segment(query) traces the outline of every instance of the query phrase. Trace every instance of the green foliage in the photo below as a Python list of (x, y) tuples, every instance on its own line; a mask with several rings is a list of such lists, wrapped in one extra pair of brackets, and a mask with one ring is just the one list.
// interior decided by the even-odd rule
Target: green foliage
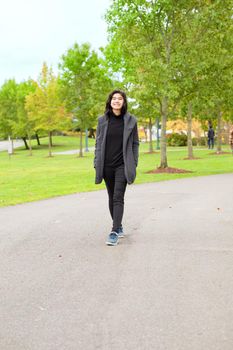
[(196, 145), (201, 146), (207, 146), (207, 138), (203, 136), (198, 138), (193, 138), (192, 141), (193, 146), (198, 146)]
[(28, 94), (35, 92), (36, 87), (35, 83), (31, 80), (24, 82), (18, 84), (17, 89), (17, 98), (16, 102), (17, 106), (17, 118), (13, 121), (12, 126), (13, 131), (14, 135), (17, 135), (17, 137), (27, 137), (32, 135), (34, 131), (34, 123), (29, 119), (28, 114), (25, 108), (26, 98)]
[(96, 124), (97, 116), (103, 111), (107, 93), (112, 86), (112, 81), (108, 78), (107, 70), (103, 63), (103, 60), (99, 58), (96, 52), (91, 49), (90, 45), (86, 43), (79, 45), (76, 43), (61, 57), (61, 61), (59, 65), (60, 71), (60, 75), (59, 82), (61, 86), (63, 98), (64, 98), (66, 106), (70, 113), (72, 113), (75, 122), (73, 127), (84, 130), (95, 125)]
[(30, 93), (26, 96), (26, 103), (25, 107), (28, 114), (29, 120), (34, 126), (35, 130), (42, 130), (47, 132), (51, 132), (57, 130), (62, 130), (70, 125), (70, 119), (68, 114), (66, 111), (64, 104), (61, 100), (59, 94), (59, 87), (57, 79), (53, 73), (51, 69), (50, 70), (44, 62), (39, 80), (35, 85), (34, 91)]
[(182, 133), (183, 134), (173, 133), (167, 135), (167, 142), (168, 146), (174, 146), (176, 147), (187, 146), (187, 135)]
[[(186, 103), (194, 98), (201, 99), (207, 106), (211, 95), (205, 92), (209, 90), (210, 94), (215, 88), (215, 95), (219, 95), (219, 88), (225, 91), (230, 96), (231, 87), (222, 76), (227, 76), (229, 82), (233, 80), (229, 70), (232, 65), (232, 18), (233, 0), (224, 1), (186, 0), (182, 1), (166, 0), (155, 1), (151, 0), (118, 0), (113, 2), (106, 16), (110, 38), (110, 42), (106, 50), (106, 55), (113, 70), (118, 70), (125, 80), (131, 82), (131, 90), (135, 89), (137, 93), (137, 99), (143, 107), (143, 94), (160, 113), (162, 122), (161, 155), (161, 166), (166, 166), (166, 122), (168, 117), (177, 113), (178, 105), (182, 99), (187, 99)], [(215, 77), (218, 84), (213, 84)]]
[(9, 79), (11, 80), (6, 81), (1, 88), (0, 93), (0, 135), (5, 138), (9, 136), (13, 137), (14, 136), (13, 124), (14, 122), (17, 118), (17, 84), (14, 79)]

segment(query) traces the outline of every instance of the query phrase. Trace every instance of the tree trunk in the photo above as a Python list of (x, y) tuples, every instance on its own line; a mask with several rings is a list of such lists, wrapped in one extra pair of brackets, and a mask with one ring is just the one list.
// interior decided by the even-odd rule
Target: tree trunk
[(193, 153), (192, 136), (192, 104), (190, 101), (188, 105), (187, 123), (187, 135), (188, 153), (188, 159), (193, 159), (194, 157)]
[(148, 124), (149, 128), (149, 152), (152, 153), (153, 153), (153, 148), (152, 133), (152, 125), (151, 116), (149, 119), (149, 126)]
[(83, 157), (83, 142), (82, 138), (83, 134), (82, 136), (82, 130), (80, 130), (80, 146), (79, 153), (79, 157)]
[(37, 141), (37, 143), (40, 147), (40, 140), (38, 134), (37, 133), (35, 134)]
[(156, 130), (157, 128), (156, 135), (156, 149), (159, 150), (160, 148), (159, 142), (160, 144), (159, 135), (159, 117), (157, 117), (156, 120)]
[(145, 141), (146, 143), (148, 138), (147, 133), (147, 128), (145, 127), (143, 127), (144, 132), (145, 136)]
[(48, 134), (48, 139), (49, 143), (48, 141), (49, 145), (49, 157), (52, 157), (52, 151), (51, 136), (52, 132), (50, 131)]
[(50, 142), (51, 148), (53, 145), (52, 136), (52, 132), (49, 133)]
[(222, 132), (221, 128), (222, 120), (222, 113), (220, 109), (218, 113), (217, 126), (217, 153), (220, 153), (222, 150)]
[(28, 144), (27, 143), (26, 137), (22, 137), (22, 141), (23, 140), (25, 145), (25, 149), (28, 150), (29, 148)]
[(12, 154), (14, 154), (14, 141), (12, 137), (11, 142)]
[(13, 153), (14, 155), (14, 151), (13, 138), (12, 140), (10, 135), (8, 135), (8, 152), (9, 158)]
[(161, 157), (160, 168), (164, 168), (168, 167), (167, 158), (167, 151), (166, 130), (166, 126), (168, 110), (168, 98), (166, 97), (164, 97), (162, 101), (161, 112), (161, 143), (160, 141), (161, 149)]
[(32, 156), (32, 148), (31, 139), (31, 135), (28, 134), (29, 146), (29, 156)]
[(88, 129), (86, 129), (85, 132), (85, 152), (89, 152), (88, 143)]

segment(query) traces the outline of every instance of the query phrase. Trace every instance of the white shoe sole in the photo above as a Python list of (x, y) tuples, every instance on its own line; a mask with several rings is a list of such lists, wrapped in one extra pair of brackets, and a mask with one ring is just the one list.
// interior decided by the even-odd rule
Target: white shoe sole
[(119, 243), (118, 242), (114, 243), (108, 241), (104, 242), (107, 243), (105, 244), (111, 246), (115, 246)]

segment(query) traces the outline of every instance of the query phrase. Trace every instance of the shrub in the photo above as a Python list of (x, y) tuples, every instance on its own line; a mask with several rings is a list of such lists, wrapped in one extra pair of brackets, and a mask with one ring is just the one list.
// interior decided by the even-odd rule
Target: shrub
[(195, 137), (193, 138), (192, 139), (192, 144), (193, 146), (197, 146), (198, 142), (197, 143), (197, 138)]
[(207, 146), (207, 138), (203, 136), (198, 138), (197, 139), (197, 145), (200, 146)]
[(187, 135), (183, 134), (174, 133), (167, 135), (167, 142), (168, 146), (177, 146), (175, 147), (183, 146), (187, 146)]

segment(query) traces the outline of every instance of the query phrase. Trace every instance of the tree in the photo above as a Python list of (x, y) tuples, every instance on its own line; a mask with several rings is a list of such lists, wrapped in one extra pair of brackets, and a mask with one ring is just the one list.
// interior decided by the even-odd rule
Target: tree
[(63, 89), (63, 94), (68, 111), (72, 114), (75, 121), (74, 127), (80, 130), (80, 139), (79, 156), (83, 157), (83, 150), (82, 139), (83, 131), (93, 126), (96, 122), (96, 118), (99, 113), (99, 111), (104, 109), (104, 103), (106, 99), (106, 95), (112, 86), (112, 82), (104, 65), (102, 60), (100, 59), (95, 51), (91, 50), (90, 46), (87, 42), (79, 46), (76, 42), (61, 58), (60, 69), (60, 82)]
[(129, 91), (130, 95), (130, 97), (134, 97), (135, 99), (135, 103), (137, 108), (135, 108), (135, 113), (137, 114), (137, 118), (140, 124), (144, 125), (144, 127), (148, 128), (149, 132), (149, 153), (153, 153), (154, 151), (153, 147), (152, 134), (152, 129), (159, 115), (159, 107), (156, 100), (151, 100), (151, 93), (142, 86), (131, 86), (131, 90)]
[[(106, 17), (109, 26), (110, 42), (108, 51), (114, 67), (122, 66), (121, 71), (131, 82), (144, 86), (146, 90), (152, 93), (150, 100), (157, 100), (159, 104), (162, 125), (161, 136), (161, 159), (160, 168), (168, 167), (166, 148), (166, 123), (169, 116), (173, 115), (179, 102), (186, 96), (194, 92), (196, 87), (192, 80), (195, 76), (194, 83), (206, 76), (205, 72), (211, 64), (207, 54), (208, 49), (214, 50), (215, 42), (210, 39), (219, 32), (219, 24), (227, 13), (228, 23), (232, 12), (232, 0), (227, 1), (227, 5), (220, 1), (192, 1), (188, 0), (180, 2), (172, 0), (117, 0), (111, 6)], [(189, 120), (191, 115), (191, 104), (189, 110)], [(121, 61), (117, 58), (122, 56)]]
[(70, 121), (69, 116), (66, 111), (64, 103), (60, 98), (58, 81), (51, 69), (50, 70), (44, 62), (42, 69), (42, 71), (37, 84), (36, 85), (35, 92), (29, 94), (26, 98), (26, 110), (27, 110), (30, 122), (35, 124), (36, 129), (40, 129), (45, 131), (48, 133), (49, 143), (49, 157), (53, 156), (51, 151), (52, 147), (52, 132), (56, 130), (62, 130), (68, 127)]
[[(32, 135), (34, 132), (34, 126), (35, 126), (33, 121), (29, 119), (28, 114), (25, 108), (26, 98), (26, 97), (29, 93), (33, 93), (35, 90), (36, 84), (31, 80), (28, 81), (19, 83), (17, 87), (16, 105), (17, 109), (17, 115), (16, 119), (12, 121), (12, 128), (15, 135), (22, 138), (25, 144), (26, 149), (30, 149), (30, 155), (32, 155), (31, 139)], [(29, 141), (29, 148), (27, 142), (27, 141), (27, 137)]]
[[(13, 123), (17, 118), (17, 84), (14, 79), (9, 79), (11, 80), (6, 81), (1, 88), (0, 93), (0, 130), (1, 134), (4, 138), (8, 137), (12, 138), (15, 136), (13, 128)], [(12, 141), (12, 149), (13, 147), (13, 139)]]

